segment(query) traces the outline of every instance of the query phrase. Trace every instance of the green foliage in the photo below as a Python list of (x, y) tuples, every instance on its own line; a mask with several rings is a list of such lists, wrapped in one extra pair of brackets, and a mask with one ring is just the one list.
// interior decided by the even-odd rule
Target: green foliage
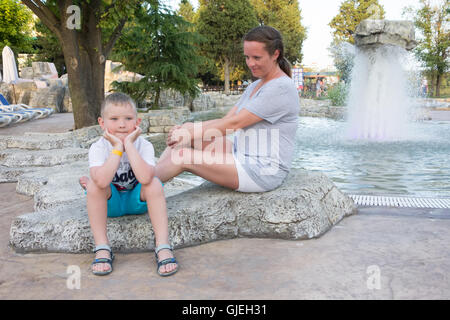
[(41, 21), (38, 21), (35, 26), (37, 32), (37, 36), (35, 44), (36, 46), (36, 61), (46, 61), (54, 63), (59, 75), (62, 75), (65, 70), (65, 66), (64, 55), (60, 44), (58, 39), (55, 34), (48, 29)]
[[(440, 77), (446, 73), (449, 69), (450, 65), (449, 55), (450, 51), (450, 29), (449, 25), (450, 19), (450, 13), (448, 9), (450, 5), (450, 0), (442, 0), (432, 3), (426, 0), (420, 0), (421, 8), (414, 13), (413, 19), (416, 27), (421, 33), (421, 37), (418, 41), (418, 45), (415, 50), (415, 54), (422, 64), (428, 74)], [(439, 95), (440, 82), (436, 87), (436, 95)], [(409, 9), (410, 13), (413, 10)]]
[(190, 0), (181, 0), (180, 4), (179, 5), (179, 9), (177, 10), (177, 14), (184, 18), (187, 21), (191, 23), (194, 23), (195, 13), (194, 9), (192, 5), (189, 1)]
[(334, 64), (338, 72), (341, 79), (346, 83), (350, 83), (351, 77), (351, 73), (353, 68), (354, 62), (354, 50), (348, 42), (342, 42), (338, 43), (334, 41), (328, 49), (333, 57)]
[(250, 0), (255, 9), (259, 23), (262, 24), (271, 26), (279, 30), (283, 37), (283, 41), (285, 46), (285, 57), (293, 64), (296, 62), (300, 63), (303, 57), (302, 52), (302, 46), (303, 42), (306, 38), (306, 29), (301, 22), (301, 12), (299, 8), (298, 0)]
[(349, 85), (341, 82), (332, 87), (327, 91), (328, 97), (331, 100), (332, 106), (345, 106), (346, 104), (349, 90), (348, 89)]
[(362, 20), (369, 19), (384, 19), (385, 13), (383, 6), (380, 5), (378, 0), (346, 0), (341, 3), (338, 13), (328, 25), (334, 30), (334, 41), (339, 42), (345, 41), (353, 44), (354, 40), (353, 36), (357, 26), (359, 25)]
[(227, 59), (231, 66), (241, 65), (245, 64), (242, 52), (242, 38), (249, 30), (258, 25), (255, 12), (248, 0), (234, 1), (236, 0), (211, 0), (207, 1), (200, 1), (200, 7), (196, 16), (196, 31), (207, 39), (201, 46), (202, 53), (223, 66)]
[(136, 19), (126, 27), (121, 38), (116, 45), (114, 56), (123, 63), (126, 70), (140, 74), (145, 77), (137, 82), (112, 83), (116, 89), (130, 94), (136, 101), (141, 102), (151, 93), (153, 97), (153, 108), (158, 108), (159, 97), (162, 89), (173, 89), (183, 94), (188, 93), (194, 98), (199, 92), (196, 76), (198, 72), (198, 65), (202, 63), (202, 58), (198, 55), (196, 45), (201, 41), (199, 36), (195, 33), (186, 31), (189, 24), (181, 17), (175, 14), (159, 3), (159, 1), (153, 0), (144, 3), (140, 11), (136, 12)]
[(33, 23), (33, 19), (31, 11), (25, 6), (20, 3), (20, 1), (12, 0), (0, 0), (0, 50), (2, 50), (4, 46), (8, 46), (16, 53), (32, 53), (32, 39), (30, 35)]

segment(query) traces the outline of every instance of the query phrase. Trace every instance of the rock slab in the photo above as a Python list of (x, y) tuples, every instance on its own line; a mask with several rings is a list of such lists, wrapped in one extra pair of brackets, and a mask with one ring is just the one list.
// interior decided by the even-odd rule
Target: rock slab
[[(235, 192), (208, 182), (186, 191), (167, 198), (170, 237), (173, 247), (185, 247), (217, 240), (244, 237), (278, 238), (295, 240), (319, 237), (346, 216), (356, 213), (356, 207), (351, 199), (339, 191), (331, 181), (322, 173), (293, 169), (284, 184), (276, 190), (264, 193), (250, 193), (246, 194)], [(85, 201), (78, 200), (64, 205), (19, 216), (13, 221), (10, 231), (10, 245), (18, 252), (66, 252), (79, 253), (92, 251), (94, 246), (87, 214)], [(120, 252), (148, 251), (154, 249), (154, 235), (148, 214), (134, 216), (128, 216), (108, 219), (108, 236), (113, 249)]]
[(415, 37), (415, 31), (413, 22), (409, 21), (374, 20), (368, 20), (363, 20), (357, 27), (355, 31), (355, 44), (359, 47), (364, 47), (382, 45), (394, 45), (402, 47), (407, 50), (411, 50), (415, 48), (417, 44)]

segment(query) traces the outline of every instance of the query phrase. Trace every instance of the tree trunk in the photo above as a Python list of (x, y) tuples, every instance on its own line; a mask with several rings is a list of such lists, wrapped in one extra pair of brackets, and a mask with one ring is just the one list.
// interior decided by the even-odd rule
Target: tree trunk
[(429, 95), (431, 98), (431, 96), (435, 95), (436, 85), (435, 87), (436, 81), (436, 76), (434, 71), (431, 71), (431, 76), (430, 74), (431, 81), (428, 83), (430, 84), (429, 89)]
[(75, 129), (95, 125), (100, 114), (100, 108), (104, 98), (104, 87), (105, 65), (106, 59), (120, 34), (128, 17), (123, 18), (115, 28), (107, 44), (103, 47), (102, 35), (100, 24), (101, 14), (99, 14), (102, 4), (101, 0), (92, 0), (88, 2), (81, 2), (82, 21), (80, 29), (69, 28), (66, 23), (70, 18), (71, 13), (67, 13), (67, 8), (72, 4), (72, 0), (57, 0), (60, 18), (56, 16), (45, 4), (38, 0), (32, 1), (24, 0), (24, 2), (59, 39), (63, 51), (68, 77), (69, 89), (73, 107), (73, 113), (75, 125)]
[(231, 94), (230, 93), (230, 62), (228, 58), (226, 57), (225, 56), (224, 69), (224, 93), (227, 95)]
[(161, 88), (159, 87), (157, 87), (155, 91), (155, 98), (154, 103), (151, 109), (158, 110), (160, 109), (159, 104), (160, 97), (161, 93)]
[(442, 75), (438, 73), (437, 72), (436, 79), (436, 86), (435, 97), (438, 98), (440, 97), (440, 90), (442, 79)]

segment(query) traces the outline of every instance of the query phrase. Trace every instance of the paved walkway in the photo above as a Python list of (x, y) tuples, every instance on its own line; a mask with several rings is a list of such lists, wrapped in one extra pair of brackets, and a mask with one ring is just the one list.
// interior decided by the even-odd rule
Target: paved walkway
[(0, 128), (0, 135), (22, 135), (26, 132), (42, 132), (57, 133), (66, 132), (74, 128), (74, 122), (72, 113), (59, 113), (51, 115), (49, 118), (44, 119), (40, 119), (29, 121), (22, 123), (17, 123), (6, 127)]
[[(244, 238), (220, 241), (176, 250), (175, 254), (180, 263), (180, 270), (176, 275), (166, 278), (157, 276), (154, 254), (150, 252), (127, 254), (117, 253), (113, 273), (106, 277), (96, 277), (89, 270), (94, 254), (73, 254), (49, 253), (21, 255), (8, 248), (10, 224), (15, 216), (33, 211), (33, 199), (16, 193), (14, 183), (0, 183), (0, 299), (216, 299), (442, 299), (450, 299), (450, 232), (450, 210), (360, 208), (358, 214), (346, 218), (320, 238), (304, 241), (290, 241), (274, 239), (250, 239)], [(48, 129), (50, 119), (42, 121), (42, 127)], [(70, 280), (75, 279), (77, 269), (80, 273), (79, 282)]]

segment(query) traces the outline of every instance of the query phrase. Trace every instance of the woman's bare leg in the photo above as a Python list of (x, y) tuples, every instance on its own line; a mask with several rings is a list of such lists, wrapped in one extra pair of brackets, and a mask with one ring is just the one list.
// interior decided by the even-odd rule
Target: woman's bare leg
[(190, 148), (184, 148), (178, 149), (166, 148), (156, 167), (156, 175), (164, 182), (178, 175), (184, 171), (188, 171), (214, 183), (233, 189), (237, 189), (239, 185), (237, 171), (232, 152), (232, 143), (224, 137), (218, 137), (211, 143), (204, 145), (204, 150), (197, 150)]

